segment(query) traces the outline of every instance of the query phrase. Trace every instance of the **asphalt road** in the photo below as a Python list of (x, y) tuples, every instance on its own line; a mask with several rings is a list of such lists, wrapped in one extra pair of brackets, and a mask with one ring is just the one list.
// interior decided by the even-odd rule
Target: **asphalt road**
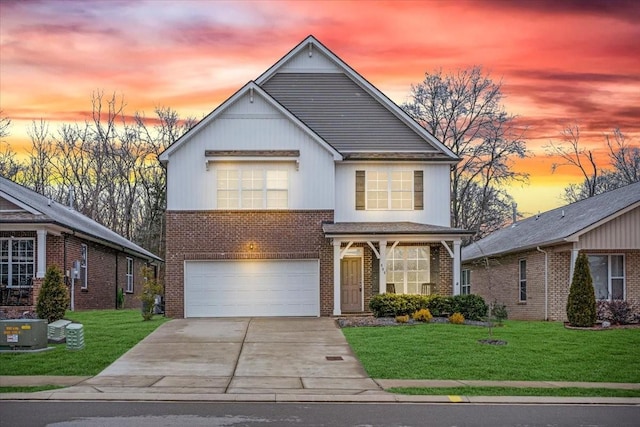
[(640, 406), (588, 405), (486, 405), (464, 404), (344, 404), (243, 403), (123, 402), (48, 402), (0, 401), (0, 427), (39, 426), (72, 427), (110, 427), (133, 426), (149, 427), (168, 426), (227, 426), (231, 427), (250, 426), (302, 426), (306, 427), (327, 426), (391, 427), (428, 426), (478, 426), (482, 427), (513, 426), (585, 426), (638, 427), (640, 420)]

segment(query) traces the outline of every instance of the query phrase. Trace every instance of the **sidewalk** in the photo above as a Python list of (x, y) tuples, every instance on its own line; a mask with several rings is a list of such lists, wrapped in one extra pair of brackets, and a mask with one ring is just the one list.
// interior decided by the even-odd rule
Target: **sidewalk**
[(555, 388), (566, 387), (589, 388), (605, 388), (635, 390), (640, 389), (640, 383), (545, 382), (539, 381), (471, 381), (449, 380), (372, 380), (380, 386), (381, 390), (366, 390), (354, 393), (349, 384), (349, 379), (327, 379), (322, 385), (317, 383), (310, 388), (290, 387), (286, 385), (291, 379), (273, 377), (253, 378), (256, 388), (235, 392), (231, 389), (221, 392), (220, 384), (212, 384), (208, 387), (199, 384), (179, 383), (169, 377), (122, 377), (120, 384), (102, 385), (98, 383), (91, 384), (91, 377), (29, 376), (0, 376), (0, 387), (20, 386), (56, 385), (67, 388), (30, 393), (0, 393), (0, 400), (89, 400), (112, 401), (202, 401), (303, 402), (318, 402), (441, 403), (566, 404), (601, 404), (640, 405), (640, 398), (575, 397), (533, 396), (417, 396), (394, 394), (383, 391), (392, 387), (435, 387), (487, 386), (525, 388)]

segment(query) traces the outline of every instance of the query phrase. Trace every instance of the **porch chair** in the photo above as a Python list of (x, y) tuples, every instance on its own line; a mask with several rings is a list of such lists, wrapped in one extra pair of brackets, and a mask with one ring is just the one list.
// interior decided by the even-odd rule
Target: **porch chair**
[(436, 284), (434, 283), (422, 283), (421, 286), (421, 294), (424, 295), (431, 295), (435, 293), (436, 293)]
[(396, 292), (395, 288), (395, 284), (391, 283), (387, 283), (386, 286), (386, 293), (388, 293), (395, 294)]

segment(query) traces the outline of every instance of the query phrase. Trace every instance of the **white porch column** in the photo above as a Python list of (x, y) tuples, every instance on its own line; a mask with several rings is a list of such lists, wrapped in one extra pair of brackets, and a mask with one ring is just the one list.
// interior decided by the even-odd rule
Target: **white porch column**
[(461, 241), (456, 239), (453, 243), (453, 250), (454, 254), (453, 261), (453, 295), (459, 295), (461, 291), (460, 287), (461, 265)]
[(341, 245), (341, 241), (334, 239), (333, 242), (333, 257), (334, 267), (333, 271), (334, 289), (334, 304), (333, 315), (336, 316), (341, 315), (341, 300), (340, 296), (341, 288), (340, 284), (341, 276), (340, 266), (341, 262), (340, 253)]
[(44, 278), (46, 270), (46, 238), (47, 232), (43, 229), (39, 229), (37, 232), (37, 244), (36, 242), (37, 250), (37, 261), (36, 278)]
[(570, 270), (569, 280), (569, 284), (571, 284), (573, 277), (575, 265), (576, 262), (579, 254), (579, 249), (575, 248), (575, 244), (574, 243), (574, 247), (571, 251)]
[(387, 241), (382, 239), (379, 243), (379, 252), (380, 256), (379, 261), (379, 293), (382, 294), (386, 293), (386, 265), (387, 251), (386, 249)]

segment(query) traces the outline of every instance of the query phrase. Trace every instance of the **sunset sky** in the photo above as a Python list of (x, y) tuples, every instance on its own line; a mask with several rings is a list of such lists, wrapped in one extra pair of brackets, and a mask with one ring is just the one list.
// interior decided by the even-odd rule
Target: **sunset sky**
[(421, 82), (425, 72), (441, 68), (445, 72), (481, 64), (495, 81), (502, 80), (506, 111), (519, 116), (519, 123), (529, 127), (525, 137), (533, 157), (516, 163), (515, 169), (531, 173), (530, 183), (509, 188), (523, 212), (531, 214), (565, 204), (559, 197), (567, 183), (581, 181), (575, 170), (565, 167), (551, 174), (551, 160), (542, 147), (557, 138), (564, 125), (580, 124), (585, 144), (601, 153), (600, 162), (606, 164), (604, 134), (619, 126), (635, 144), (640, 144), (640, 4), (637, 0), (423, 1), (175, 1), (163, 0), (57, 1), (1, 0), (0, 5), (0, 111), (13, 121), (6, 141), (20, 154), (29, 146), (26, 130), (33, 120), (45, 119), (53, 131), (62, 123), (86, 120), (91, 110), (90, 95), (96, 89), (125, 96), (127, 114), (140, 111), (152, 116), (154, 106), (168, 106), (184, 116), (203, 117), (249, 80), (255, 79), (310, 33), (398, 104), (406, 101), (412, 83)]

